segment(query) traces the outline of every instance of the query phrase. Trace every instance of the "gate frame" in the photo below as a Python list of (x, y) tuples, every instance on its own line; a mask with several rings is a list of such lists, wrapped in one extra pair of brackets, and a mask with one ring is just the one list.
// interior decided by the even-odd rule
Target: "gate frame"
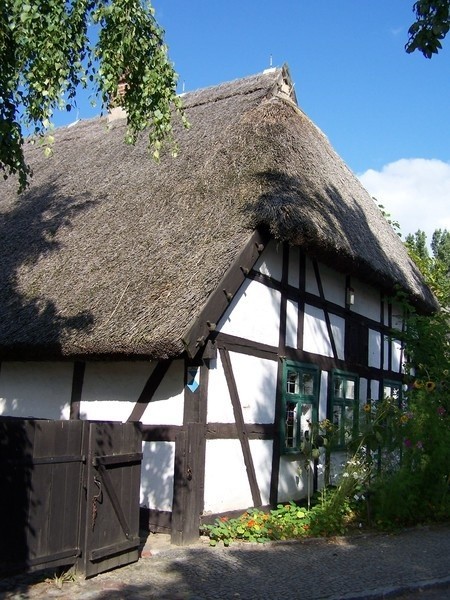
[[(71, 420), (24, 419), (12, 417), (0, 417), (0, 425), (4, 435), (0, 441), (0, 470), (14, 492), (0, 498), (0, 504), (6, 529), (3, 541), (2, 555), (12, 558), (2, 565), (1, 573), (30, 572), (61, 567), (74, 567), (88, 578), (111, 568), (135, 562), (139, 557), (139, 511), (140, 475), (142, 455), (142, 435), (139, 423), (129, 423)], [(103, 529), (103, 537), (92, 531), (92, 506), (99, 508)], [(96, 479), (100, 481), (105, 496), (101, 505), (93, 499), (98, 491)], [(111, 541), (108, 549), (96, 546), (104, 539)]]

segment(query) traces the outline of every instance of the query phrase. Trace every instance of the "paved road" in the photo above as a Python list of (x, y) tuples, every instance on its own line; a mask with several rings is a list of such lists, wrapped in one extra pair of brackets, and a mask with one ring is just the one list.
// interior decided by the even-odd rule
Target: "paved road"
[(0, 599), (7, 600), (57, 598), (61, 600), (275, 600), (341, 600), (390, 598), (397, 597), (426, 600), (450, 598), (450, 527), (412, 529), (395, 535), (375, 534), (329, 539), (316, 539), (259, 545), (236, 544), (228, 548), (210, 548), (205, 542), (183, 548), (171, 547), (127, 567), (103, 574), (87, 581), (82, 579), (64, 584), (60, 590), (52, 583), (41, 582), (32, 584), (29, 578), (10, 579), (0, 582)]

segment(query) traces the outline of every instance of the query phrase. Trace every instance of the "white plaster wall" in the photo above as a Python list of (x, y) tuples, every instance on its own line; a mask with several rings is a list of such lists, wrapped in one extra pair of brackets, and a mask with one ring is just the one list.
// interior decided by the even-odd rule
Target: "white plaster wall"
[(338, 358), (345, 361), (345, 319), (342, 318), (334, 314), (330, 314), (330, 320), (332, 332), (336, 348)]
[(296, 288), (299, 288), (300, 282), (300, 251), (298, 247), (289, 247), (289, 256), (288, 279), (288, 284)]
[[(303, 466), (304, 460), (302, 456), (298, 454), (294, 455), (281, 455), (279, 471), (278, 498), (278, 502), (284, 502), (305, 497), (307, 494), (307, 485), (306, 472)], [(301, 466), (301, 473), (298, 471)]]
[(207, 418), (207, 422), (227, 423), (234, 422), (234, 416), (231, 402), (223, 368), (219, 354), (217, 354), (217, 360), (210, 360), (210, 365), (208, 391)]
[(105, 362), (90, 362), (86, 364), (80, 407), (81, 418), (89, 420), (105, 420), (126, 422), (144, 386), (157, 362), (152, 363), (143, 361)]
[(304, 325), (303, 346), (303, 350), (324, 356), (332, 357), (333, 355), (332, 349), (329, 337), (323, 310), (309, 305), (305, 305)]
[(270, 498), (270, 488), (272, 464), (273, 446), (273, 440), (250, 440), (249, 443), (255, 469), (258, 484), (261, 496), (261, 500), (263, 505), (269, 504)]
[(392, 364), (391, 366), (393, 371), (398, 373), (402, 372), (402, 348), (401, 343), (397, 340), (390, 340), (389, 336), (384, 336), (384, 363), (383, 368), (387, 370), (389, 367), (389, 347), (391, 350), (391, 354)]
[(389, 351), (390, 341), (388, 336), (383, 335), (384, 354), (383, 355), (383, 369), (387, 370), (389, 367)]
[(370, 390), (370, 394), (369, 398), (373, 400), (378, 400), (379, 396), (379, 381), (375, 380), (371, 380)]
[(403, 310), (401, 306), (394, 303), (391, 305), (387, 297), (384, 304), (384, 323), (387, 325), (389, 322), (389, 310), (392, 305), (392, 312), (391, 310), (392, 318), (392, 328), (397, 330), (402, 331), (403, 323)]
[(282, 263), (283, 245), (278, 243), (272, 239), (268, 244), (254, 266), (255, 270), (276, 280), (281, 282), (282, 274)]
[(310, 258), (306, 257), (305, 272), (305, 288), (306, 292), (319, 296), (319, 291), (315, 274), (312, 262)]
[(369, 399), (370, 395), (368, 395), (368, 382), (366, 378), (360, 378), (359, 383), (359, 395), (360, 405), (366, 404), (368, 397)]
[[(230, 352), (230, 358), (243, 413), (244, 421), (248, 423), (274, 423), (277, 373), (277, 362), (238, 353)], [(236, 422), (222, 364), (219, 355), (212, 365), (209, 375), (207, 422), (227, 423)]]
[(250, 340), (278, 347), (279, 337), (279, 321), (281, 296), (279, 291), (270, 288), (256, 281), (246, 280), (241, 287), (218, 324), (218, 331), (237, 336)]
[(213, 513), (251, 507), (253, 503), (241, 447), (239, 440), (235, 439), (231, 440), (206, 440), (204, 514)]
[(348, 458), (346, 451), (336, 451), (331, 453), (330, 462), (330, 481), (332, 485), (337, 485), (341, 478), (341, 474), (347, 462)]
[(288, 347), (297, 348), (298, 314), (298, 303), (287, 299), (286, 327), (286, 344)]
[(345, 307), (346, 295), (345, 276), (338, 272), (323, 264), (319, 264), (319, 269), (324, 295), (326, 300), (334, 303), (342, 307)]
[(401, 343), (397, 340), (392, 340), (392, 370), (399, 373), (403, 372), (402, 357), (402, 347)]
[(142, 423), (156, 425), (162, 424), (183, 425), (184, 397), (184, 360), (173, 361), (163, 380), (158, 387), (152, 400), (147, 407), (141, 419)]
[(54, 419), (68, 419), (70, 415), (70, 402), (72, 385), (73, 363), (65, 362), (5, 362), (1, 364), (0, 379), (0, 415), (9, 416)]
[(380, 368), (381, 364), (381, 335), (379, 332), (369, 329), (368, 357), (368, 366), (371, 367)]
[(403, 314), (402, 307), (394, 304), (392, 308), (392, 328), (398, 330), (398, 331), (402, 331), (403, 327)]
[(175, 451), (175, 443), (171, 442), (143, 442), (143, 458), (141, 470), (141, 481), (140, 502), (141, 506), (166, 511), (171, 511), (172, 509)]
[(351, 309), (355, 312), (373, 320), (380, 323), (381, 310), (379, 290), (357, 280), (352, 280), (352, 287), (354, 291), (355, 302)]
[[(135, 404), (157, 362), (133, 361), (117, 362), (91, 362), (86, 365), (85, 375), (80, 406), (81, 418), (91, 420), (106, 420), (126, 422), (130, 416)], [(183, 418), (183, 402), (184, 368), (183, 361), (174, 361), (156, 392), (154, 398), (146, 409), (141, 420), (145, 424), (168, 424), (181, 425)]]

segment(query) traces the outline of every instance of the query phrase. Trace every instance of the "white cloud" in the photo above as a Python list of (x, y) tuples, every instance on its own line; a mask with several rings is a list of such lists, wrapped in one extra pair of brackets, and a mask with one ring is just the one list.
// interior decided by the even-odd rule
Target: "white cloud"
[(450, 230), (450, 164), (436, 159), (403, 159), (387, 164), (379, 171), (369, 169), (358, 177), (371, 195), (377, 199), (378, 203), (383, 205), (392, 218), (399, 222), (403, 238), (409, 233), (413, 233), (420, 229), (426, 233), (430, 243), (432, 234), (438, 228)]

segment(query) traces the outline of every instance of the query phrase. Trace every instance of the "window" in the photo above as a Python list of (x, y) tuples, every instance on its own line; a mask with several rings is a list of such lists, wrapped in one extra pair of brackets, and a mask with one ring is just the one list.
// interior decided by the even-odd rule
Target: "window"
[(359, 381), (357, 375), (333, 370), (331, 380), (330, 405), (330, 420), (336, 428), (335, 448), (344, 448), (357, 432), (358, 426), (358, 385)]
[(402, 398), (402, 382), (397, 381), (383, 380), (383, 398), (391, 398), (395, 401), (398, 406), (400, 406)]
[(283, 407), (282, 430), (282, 449), (285, 453), (298, 452), (303, 441), (308, 441), (310, 432), (310, 423), (318, 421), (319, 374), (318, 368), (308, 365), (286, 361), (284, 365), (283, 378)]

